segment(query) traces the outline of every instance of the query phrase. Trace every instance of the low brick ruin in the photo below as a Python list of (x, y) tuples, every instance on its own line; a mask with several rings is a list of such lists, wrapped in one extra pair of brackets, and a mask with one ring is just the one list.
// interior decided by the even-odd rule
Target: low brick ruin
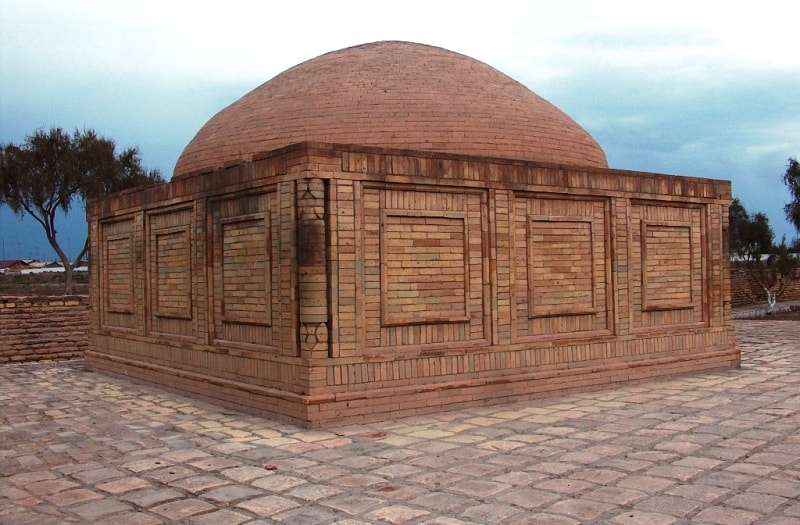
[(82, 357), (88, 345), (87, 331), (89, 322), (88, 309), (88, 298), (84, 296), (16, 296), (2, 295), (0, 299), (0, 364), (17, 363), (35, 361), (69, 359)]
[(428, 46), (390, 41), (337, 51), (294, 67), (214, 116), (183, 152), (171, 184), (116, 195), (88, 206), (92, 249), (90, 345), (85, 358), (90, 368), (143, 380), (233, 406), (310, 425), (364, 421), (537, 397), (561, 391), (739, 365), (731, 319), (726, 240), (730, 182), (608, 169), (602, 149), (574, 121), (508, 77), (473, 59)]

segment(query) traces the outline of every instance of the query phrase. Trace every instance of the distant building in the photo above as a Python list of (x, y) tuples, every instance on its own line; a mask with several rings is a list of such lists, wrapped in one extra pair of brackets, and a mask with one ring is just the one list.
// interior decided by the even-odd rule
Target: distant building
[(14, 274), (30, 268), (30, 264), (24, 260), (0, 260), (0, 274)]

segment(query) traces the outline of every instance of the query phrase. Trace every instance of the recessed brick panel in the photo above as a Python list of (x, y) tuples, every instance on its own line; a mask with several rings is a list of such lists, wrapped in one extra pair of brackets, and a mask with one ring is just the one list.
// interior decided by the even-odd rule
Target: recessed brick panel
[(680, 308), (691, 308), (692, 302), (692, 229), (690, 224), (681, 225), (653, 224), (642, 222), (642, 243), (643, 271), (642, 275), (643, 305), (645, 310), (654, 310)]
[(106, 259), (105, 263), (106, 275), (106, 311), (110, 313), (133, 314), (133, 289), (132, 240), (130, 235), (109, 237), (106, 241)]
[(467, 299), (469, 290), (469, 283), (467, 279), (468, 265), (466, 257), (466, 229), (464, 213), (447, 215), (440, 212), (413, 212), (401, 210), (388, 210), (383, 213), (381, 230), (382, 286), (382, 326), (460, 322), (469, 321)]
[(700, 206), (660, 205), (656, 203), (638, 202), (631, 206), (630, 273), (633, 294), (631, 319), (633, 328), (646, 330), (654, 326), (699, 324), (704, 323), (704, 277), (705, 271), (702, 240), (704, 225), (704, 209)]
[(595, 308), (594, 294), (595, 288), (595, 266), (592, 238), (592, 220), (531, 218), (529, 222), (528, 259), (530, 317), (548, 316), (564, 314), (593, 313)]
[(148, 215), (149, 225), (149, 289), (151, 306), (149, 321), (149, 329), (153, 332), (187, 337), (193, 335), (192, 310), (192, 281), (193, 269), (191, 254), (191, 229), (193, 208), (185, 208), (165, 213)]
[(136, 327), (135, 308), (134, 219), (126, 219), (101, 223), (100, 228), (102, 262), (99, 266), (100, 270), (100, 318), (102, 327), (130, 329)]
[(485, 324), (483, 284), (485, 268), (482, 237), (485, 206), (480, 192), (402, 191), (379, 187), (368, 187), (364, 192), (364, 237), (363, 246), (365, 261), (364, 309), (366, 320), (366, 333), (369, 346), (377, 349), (411, 345), (422, 348), (426, 345), (486, 341), (488, 328)]
[[(213, 338), (235, 344), (242, 343), (271, 347), (278, 345), (274, 338), (273, 326), (280, 324), (274, 317), (274, 312), (281, 311), (275, 303), (280, 300), (279, 294), (272, 292), (276, 287), (277, 269), (273, 261), (277, 248), (278, 237), (273, 230), (275, 222), (272, 217), (278, 212), (274, 191), (222, 200), (213, 203), (212, 208), (214, 315)], [(270, 348), (270, 352), (275, 352), (276, 348)]]
[(254, 323), (267, 325), (271, 324), (270, 305), (271, 288), (269, 219), (267, 215), (247, 218), (233, 219), (222, 223), (222, 267), (223, 317), (226, 322)]
[(607, 218), (607, 201), (600, 199), (559, 198), (552, 195), (538, 195), (519, 194), (514, 200), (514, 241), (512, 245), (515, 284), (513, 288), (516, 318), (514, 325), (516, 338), (520, 340), (566, 336), (573, 337), (578, 332), (601, 332), (609, 330), (610, 324), (609, 318), (610, 300), (606, 230)]

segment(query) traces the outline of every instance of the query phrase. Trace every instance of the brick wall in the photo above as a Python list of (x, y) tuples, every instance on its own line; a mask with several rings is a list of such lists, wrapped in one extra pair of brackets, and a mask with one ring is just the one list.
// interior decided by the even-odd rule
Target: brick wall
[(85, 353), (87, 369), (134, 377), (238, 407), (314, 425), (429, 412), (664, 375), (738, 365), (739, 354), (734, 345), (724, 244), (731, 187), (727, 182), (594, 168), (580, 169), (531, 162), (351, 145), (300, 143), (216, 170), (174, 179), (170, 184), (124, 193), (89, 205), (92, 257), (90, 343)]
[(0, 297), (0, 364), (16, 362), (82, 357), (88, 343), (88, 298), (84, 296), (32, 296), (28, 297)]
[[(731, 263), (730, 271), (731, 279), (731, 301), (733, 307), (762, 304), (766, 304), (766, 294), (756, 282), (742, 263)], [(797, 278), (790, 284), (788, 288), (779, 298), (779, 302), (793, 301), (800, 300), (800, 272), (798, 272)]]

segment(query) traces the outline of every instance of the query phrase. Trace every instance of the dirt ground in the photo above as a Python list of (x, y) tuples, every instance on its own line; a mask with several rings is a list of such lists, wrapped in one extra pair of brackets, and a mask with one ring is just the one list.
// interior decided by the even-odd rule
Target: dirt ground
[[(64, 294), (64, 278), (63, 274), (31, 274), (29, 275), (0, 275), (0, 296), (55, 296)], [(88, 276), (84, 274), (74, 274), (73, 291), (74, 295), (88, 295)]]

